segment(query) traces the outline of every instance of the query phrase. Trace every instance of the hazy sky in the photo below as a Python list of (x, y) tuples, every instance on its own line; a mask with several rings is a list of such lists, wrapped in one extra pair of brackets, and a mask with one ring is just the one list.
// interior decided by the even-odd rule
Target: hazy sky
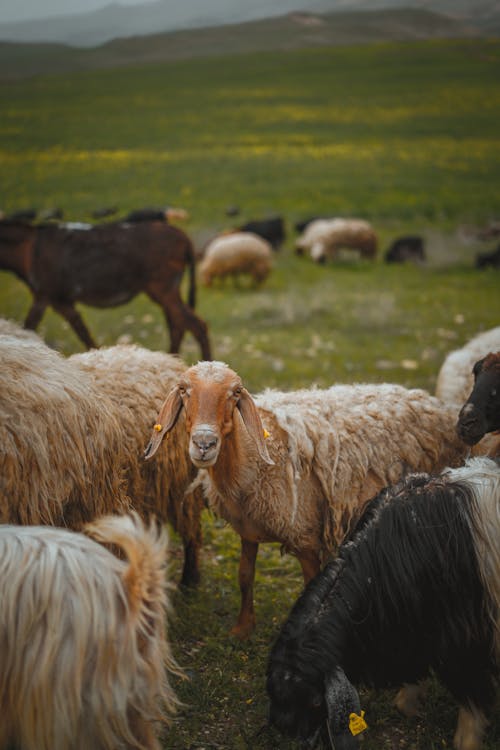
[[(0, 0), (0, 22), (4, 22), (44, 17), (58, 15), (65, 15), (71, 13), (87, 12), (104, 6), (110, 4), (113, 0)], [(120, 5), (142, 5), (147, 0), (116, 0)], [(237, 4), (242, 0), (234, 0)]]

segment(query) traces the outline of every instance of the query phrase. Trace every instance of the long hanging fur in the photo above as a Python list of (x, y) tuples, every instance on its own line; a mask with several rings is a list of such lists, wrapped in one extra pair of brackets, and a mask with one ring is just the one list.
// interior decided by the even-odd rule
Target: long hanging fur
[(337, 743), (346, 748), (358, 746), (348, 731), (349, 713), (357, 710), (352, 700), (334, 705), (330, 696), (345, 696), (354, 684), (361, 683), (379, 688), (417, 682), (433, 671), (461, 706), (455, 744), (460, 750), (480, 747), (482, 732), (493, 703), (500, 660), (500, 466), (489, 458), (472, 458), (461, 468), (447, 470), (435, 477), (418, 473), (377, 495), (352, 540), (342, 546), (339, 555), (309, 585), (295, 605), (270, 654), (267, 676), (271, 720), (282, 732), (312, 740), (327, 726), (341, 727)]
[[(86, 532), (102, 544), (80, 533), (46, 527), (4, 525), (0, 530), (0, 749), (13, 744), (27, 750), (113, 750), (129, 748), (159, 750), (158, 729), (171, 715), (177, 703), (169, 678), (171, 673), (180, 674), (166, 639), (167, 586), (165, 582), (166, 534), (151, 525), (148, 529), (135, 515), (106, 517), (86, 527)], [(116, 546), (126, 556), (125, 560), (115, 556), (103, 544)]]

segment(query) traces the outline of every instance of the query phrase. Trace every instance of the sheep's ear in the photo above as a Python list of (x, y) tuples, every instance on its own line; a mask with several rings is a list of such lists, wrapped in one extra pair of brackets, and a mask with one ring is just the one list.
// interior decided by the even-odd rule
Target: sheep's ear
[(247, 430), (256, 443), (259, 454), (266, 463), (273, 465), (274, 463), (269, 455), (265, 441), (265, 431), (256, 406), (252, 398), (246, 389), (243, 387), (237, 406), (241, 414), (244, 423)]
[(477, 377), (481, 371), (484, 363), (486, 359), (486, 357), (483, 358), (475, 362), (472, 372), (475, 378), (476, 377)]
[(147, 460), (153, 457), (158, 449), (164, 437), (174, 426), (179, 416), (183, 403), (179, 389), (176, 385), (171, 391), (164, 402), (161, 408), (149, 442), (144, 452), (143, 457)]
[(358, 735), (367, 728), (363, 711), (361, 711), (359, 697), (357, 691), (349, 681), (341, 668), (337, 667), (331, 676), (326, 679), (325, 692), (325, 698), (327, 706), (329, 731), (334, 743), (336, 750), (355, 750), (359, 749)]

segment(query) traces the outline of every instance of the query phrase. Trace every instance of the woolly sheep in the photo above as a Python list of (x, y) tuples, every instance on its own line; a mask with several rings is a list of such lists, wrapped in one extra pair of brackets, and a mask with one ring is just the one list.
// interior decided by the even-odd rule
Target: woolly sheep
[[(0, 526), (0, 705), (1, 709), (0, 748), (17, 747), (27, 750), (115, 750), (119, 748), (159, 750), (158, 729), (172, 714), (178, 703), (169, 676), (182, 674), (171, 654), (166, 635), (168, 599), (165, 575), (167, 537), (152, 526), (147, 529), (136, 515), (105, 517), (84, 529), (87, 535), (45, 526)], [(122, 553), (121, 560), (103, 545), (112, 545)]]
[(260, 284), (267, 278), (272, 268), (272, 249), (271, 244), (252, 232), (235, 232), (219, 236), (212, 240), (206, 248), (204, 256), (199, 265), (200, 277), (204, 285), (210, 286), (214, 279), (229, 276), (237, 277), (241, 274), (247, 274), (254, 280), (255, 284)]
[(469, 445), (474, 445), (483, 439), (486, 434), (492, 433), (488, 454), (500, 457), (500, 351), (490, 353), (476, 362), (473, 369), (474, 377), (474, 386), (466, 402), (460, 411), (457, 424), (457, 430), (460, 437)]
[[(436, 396), (445, 402), (455, 406), (458, 420), (460, 411), (469, 397), (474, 387), (474, 367), (476, 363), (490, 353), (500, 351), (500, 326), (488, 330), (477, 335), (471, 339), (460, 349), (450, 352), (446, 357), (438, 374), (435, 392)], [(495, 456), (500, 455), (500, 437), (496, 434), (490, 432), (472, 447), (472, 455), (488, 455)]]
[(296, 254), (302, 254), (308, 250), (312, 259), (317, 262), (324, 262), (328, 258), (335, 259), (342, 248), (358, 250), (361, 256), (370, 259), (375, 259), (377, 250), (377, 235), (369, 222), (359, 219), (332, 218), (334, 219), (318, 219), (310, 223), (296, 242)]
[(381, 688), (406, 684), (395, 699), (399, 709), (411, 716), (417, 711), (422, 689), (418, 683), (432, 671), (460, 704), (454, 743), (455, 750), (478, 750), (494, 703), (500, 664), (500, 465), (487, 457), (475, 457), (458, 469), (448, 469), (439, 476), (416, 474), (385, 490), (371, 503), (352, 540), (342, 546), (338, 558), (326, 566), (298, 599), (272, 648), (267, 669), (267, 689), (270, 700), (270, 720), (282, 733), (301, 738), (305, 746), (313, 747), (320, 734), (336, 748), (347, 750), (358, 748), (358, 735), (366, 726), (355, 684)]
[(185, 492), (198, 472), (187, 456), (187, 436), (181, 425), (153, 462), (145, 462), (142, 457), (145, 441), (163, 401), (165, 392), (174, 386), (186, 368), (186, 364), (176, 356), (131, 345), (116, 345), (70, 356), (69, 362), (79, 368), (93, 383), (106, 398), (108, 403), (115, 413), (120, 426), (121, 440), (127, 447), (127, 459), (124, 468), (128, 494), (143, 517), (152, 513), (164, 521), (169, 521), (182, 538), (184, 549), (184, 564), (181, 581), (182, 585), (195, 585), (199, 580), (199, 558), (202, 542), (201, 515), (204, 505), (201, 489)]
[(199, 554), (202, 542), (201, 517), (203, 499), (200, 491), (184, 494), (197, 471), (187, 457), (187, 439), (182, 428), (151, 465), (142, 461), (144, 442), (167, 390), (175, 384), (186, 366), (179, 357), (161, 352), (154, 352), (132, 345), (119, 345), (74, 355), (66, 359), (51, 349), (35, 334), (7, 321), (0, 321), (0, 436), (4, 451), (0, 455), (0, 522), (64, 525), (77, 528), (98, 515), (126, 510), (132, 504), (145, 518), (153, 513), (164, 521), (169, 521), (182, 538), (184, 546), (184, 563), (181, 584), (192, 585), (199, 581)]
[(500, 350), (500, 325), (478, 334), (465, 343), (463, 347), (448, 353), (439, 371), (434, 394), (440, 399), (448, 403), (462, 405), (468, 397), (474, 384), (473, 367), (475, 362), (491, 352)]
[(461, 461), (465, 448), (455, 432), (455, 411), (422, 390), (409, 390), (397, 385), (339, 385), (326, 389), (310, 388), (287, 393), (269, 390), (253, 399), (245, 388), (239, 375), (222, 362), (201, 362), (188, 369), (166, 398), (145, 454), (147, 458), (153, 456), (165, 435), (170, 432), (183, 413), (189, 438), (189, 456), (198, 469), (210, 506), (232, 525), (241, 538), (240, 571), (241, 608), (233, 633), (243, 639), (254, 629), (253, 588), (256, 556), (260, 542), (277, 542), (299, 559), (306, 582), (319, 572), (320, 566), (342, 541), (370, 498), (384, 486), (397, 480), (408, 470), (431, 470)]
[(77, 528), (99, 515), (127, 510), (129, 505), (125, 492), (121, 470), (125, 463), (127, 446), (123, 443), (118, 417), (111, 405), (89, 377), (69, 364), (63, 356), (48, 347), (36, 334), (25, 331), (14, 324), (3, 321), (0, 326), (0, 442), (0, 523), (60, 525)]

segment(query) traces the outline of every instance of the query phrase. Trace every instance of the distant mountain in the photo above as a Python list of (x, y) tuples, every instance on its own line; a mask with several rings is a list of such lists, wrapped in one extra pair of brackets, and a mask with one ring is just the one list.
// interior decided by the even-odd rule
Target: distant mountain
[(452, 19), (494, 34), (500, 32), (500, 5), (498, 0), (273, 0), (272, 5), (266, 0), (256, 0), (236, 6), (233, 0), (182, 0), (155, 0), (141, 5), (129, 6), (112, 3), (99, 10), (84, 13), (0, 24), (0, 39), (6, 41), (29, 42), (54, 42), (84, 47), (96, 46), (113, 39), (191, 28), (199, 28), (234, 24), (266, 18), (280, 16), (297, 11), (323, 13), (387, 9), (399, 10), (406, 7), (448, 15)]
[(11, 78), (63, 71), (67, 73), (78, 71), (219, 55), (229, 55), (268, 50), (287, 50), (325, 46), (368, 43), (382, 41), (407, 41), (435, 38), (456, 38), (477, 37), (481, 35), (478, 29), (461, 21), (425, 10), (407, 9), (317, 14), (298, 12), (279, 17), (239, 24), (186, 30), (113, 40), (95, 48), (72, 47), (58, 44), (29, 44), (0, 42), (0, 78)]

